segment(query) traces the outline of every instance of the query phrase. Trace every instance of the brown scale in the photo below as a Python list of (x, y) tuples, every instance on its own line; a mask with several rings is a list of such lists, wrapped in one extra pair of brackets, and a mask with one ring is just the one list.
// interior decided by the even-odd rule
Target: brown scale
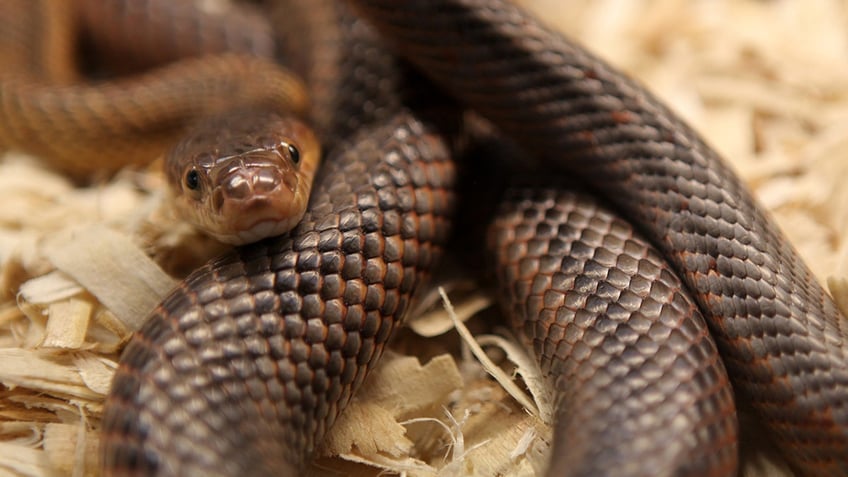
[(533, 350), (556, 395), (557, 401), (551, 466), (547, 475), (588, 476), (592, 475), (645, 476), (673, 475), (710, 476), (736, 475), (737, 464), (737, 420), (733, 396), (726, 372), (701, 314), (665, 261), (626, 223), (585, 194), (549, 188), (511, 189), (489, 229), (489, 248), (494, 256), (503, 308), (514, 328)]

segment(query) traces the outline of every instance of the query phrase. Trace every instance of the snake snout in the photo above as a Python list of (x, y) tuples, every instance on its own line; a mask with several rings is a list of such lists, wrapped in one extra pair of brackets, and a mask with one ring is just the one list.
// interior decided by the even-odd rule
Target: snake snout
[(238, 244), (251, 242), (269, 236), (281, 234), (291, 229), (303, 215), (308, 197), (308, 191), (303, 191), (297, 174), (292, 172), (292, 168), (273, 160), (260, 160), (248, 157), (238, 157), (230, 164), (221, 168), (214, 182), (217, 186), (212, 193), (210, 207), (216, 217), (216, 230), (211, 232), (222, 241)]
[(297, 183), (297, 178), (278, 167), (270, 165), (268, 166), (259, 166), (243, 167), (231, 170), (220, 180), (218, 190), (213, 204), (218, 213), (225, 215), (233, 212), (242, 213), (252, 209), (268, 207), (275, 207), (287, 209), (293, 200)]

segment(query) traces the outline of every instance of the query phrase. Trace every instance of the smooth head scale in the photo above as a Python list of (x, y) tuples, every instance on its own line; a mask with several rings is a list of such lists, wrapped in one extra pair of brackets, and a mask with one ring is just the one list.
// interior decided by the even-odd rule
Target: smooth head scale
[(167, 154), (165, 166), (168, 182), (177, 210), (190, 222), (222, 242), (241, 244), (284, 233), (294, 227), (305, 212), (314, 175), (320, 160), (320, 144), (310, 128), (300, 120), (271, 111), (250, 110), (233, 112), (203, 121), (192, 130)]

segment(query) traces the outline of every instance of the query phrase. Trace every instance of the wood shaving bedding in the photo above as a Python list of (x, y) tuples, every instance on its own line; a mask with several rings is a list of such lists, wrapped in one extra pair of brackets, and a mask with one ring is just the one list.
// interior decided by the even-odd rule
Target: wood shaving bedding
[[(848, 167), (848, 0), (821, 0), (816, 2), (725, 0), (521, 0), (524, 5), (542, 12), (544, 20), (580, 39), (600, 55), (641, 80), (683, 116), (732, 163), (844, 309), (848, 303), (848, 241), (848, 189), (841, 186)], [(0, 164), (0, 321), (0, 475), (96, 475), (98, 422), (119, 349), (179, 276), (220, 252), (222, 247), (175, 222), (162, 200), (162, 180), (155, 167), (148, 171), (130, 171), (83, 189), (20, 154), (8, 153)], [(526, 412), (480, 366), (452, 329), (451, 317), (433, 315), (404, 331), (330, 436), (313, 468), (318, 475), (356, 475), (401, 474), (413, 476), (534, 475), (544, 464), (545, 441), (551, 437), (541, 418)], [(492, 337), (481, 339), (490, 355), (532, 385), (534, 371), (513, 355), (518, 351)], [(751, 450), (746, 456), (745, 475), (779, 475), (779, 463)], [(469, 315), (485, 307), (486, 298), (477, 293), (463, 306)], [(475, 318), (459, 316), (475, 329)]]

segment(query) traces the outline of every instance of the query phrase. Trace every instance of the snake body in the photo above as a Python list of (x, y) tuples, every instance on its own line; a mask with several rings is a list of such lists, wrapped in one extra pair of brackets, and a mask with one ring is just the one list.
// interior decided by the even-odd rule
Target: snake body
[[(490, 232), (491, 254), (497, 259), (505, 306), (559, 392), (559, 410), (550, 475), (733, 475), (736, 468), (736, 422), (725, 366), (738, 396), (755, 410), (794, 469), (805, 476), (848, 474), (848, 350), (842, 317), (805, 265), (723, 162), (701, 139), (643, 88), (511, 4), (500, 0), (350, 1), (402, 55), (454, 97), (481, 114), (547, 166), (579, 175), (637, 226), (635, 232), (591, 199), (556, 188), (526, 190), (506, 198)], [(317, 51), (301, 59), (291, 53), (294, 69), (305, 76), (314, 101), (311, 117), (329, 153), (304, 218), (291, 234), (240, 247), (192, 274), (158, 307), (124, 352), (103, 419), (103, 465), (109, 475), (295, 475), (372, 366), (446, 242), (454, 200), (454, 171), (444, 130), (400, 92), (408, 78), (370, 26), (333, 1), (320, 1), (309, 9), (291, 8), (290, 48)], [(43, 111), (45, 88), (24, 77), (5, 78), (4, 111), (29, 110), (34, 124), (51, 122)], [(103, 104), (104, 89), (69, 86), (49, 98), (68, 112)], [(144, 98), (161, 79), (163, 104), (180, 103), (157, 72), (149, 82), (121, 84), (116, 91), (135, 91)], [(641, 235), (654, 244), (682, 279), (704, 316), (701, 320), (685, 292)], [(0, 126), (0, 139), (29, 144), (33, 131)], [(194, 91), (231, 92), (224, 87), (191, 84)], [(265, 60), (239, 56), (242, 66)], [(720, 361), (705, 326), (718, 344)]]
[(442, 141), (411, 116), (400, 117), (344, 145), (345, 151), (328, 159), (317, 180), (309, 211), (290, 237), (268, 240), (238, 250), (193, 273), (157, 310), (125, 350), (104, 417), (103, 460), (108, 475), (298, 475), (310, 453), (372, 367), (408, 305), (412, 292), (434, 264), (441, 244), (447, 239), (453, 169)]
[(556, 393), (557, 404), (549, 476), (638, 475), (735, 475), (738, 463), (736, 408), (726, 372), (705, 322), (691, 298), (660, 254), (626, 223), (585, 192), (535, 186), (514, 188), (503, 200), (489, 233), (504, 304), (514, 328), (526, 338)]
[[(453, 204), (454, 166), (441, 133), (406, 109), (395, 59), (379, 48), (375, 32), (334, 2), (312, 2), (310, 21), (327, 28), (313, 38), (299, 37), (305, 42), (325, 43), (324, 34), (349, 39), (336, 45), (351, 50), (327, 53), (326, 60), (304, 61), (303, 72), (308, 79), (312, 71), (347, 65), (367, 72), (323, 79), (350, 87), (369, 108), (343, 94), (315, 95), (313, 122), (320, 136), (336, 141), (319, 171), (306, 215), (290, 235), (245, 246), (197, 271), (156, 310), (125, 350), (103, 420), (103, 462), (106, 475), (297, 475), (327, 429), (364, 379), (406, 311), (413, 293), (433, 268), (447, 239)], [(360, 113), (349, 118), (319, 113), (323, 107)], [(302, 28), (296, 9), (286, 12), (294, 27)], [(175, 401), (202, 405), (189, 413)], [(329, 86), (308, 81), (311, 92)], [(189, 422), (193, 429), (188, 436), (181, 431)], [(141, 401), (156, 405), (156, 409), (138, 405)], [(178, 380), (187, 386), (172, 386)]]
[(573, 171), (611, 201), (663, 252), (693, 293), (713, 332), (737, 394), (753, 407), (795, 470), (804, 475), (846, 475), (848, 470), (848, 348), (844, 318), (789, 243), (724, 162), (695, 133), (647, 91), (582, 48), (545, 27), (522, 10), (503, 0), (412, 0), (399, 3), (377, 0), (353, 1), (401, 53), (444, 88), (490, 120), (551, 167)]

